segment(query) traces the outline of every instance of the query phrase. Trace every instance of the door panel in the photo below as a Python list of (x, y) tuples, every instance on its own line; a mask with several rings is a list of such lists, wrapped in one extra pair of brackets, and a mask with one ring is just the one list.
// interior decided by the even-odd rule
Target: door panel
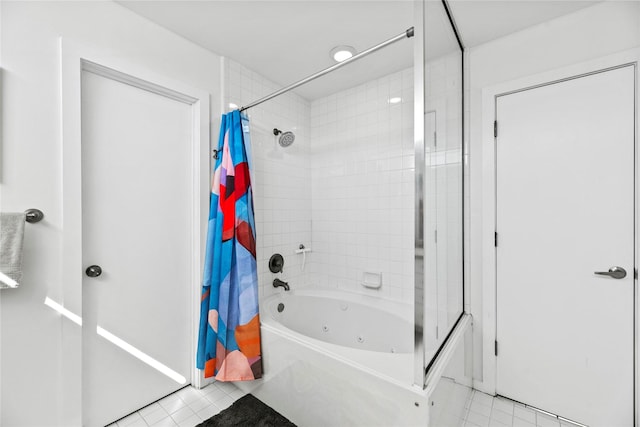
[[(633, 425), (633, 374), (634, 334), (633, 330), (634, 276), (634, 67), (625, 67), (498, 97), (496, 103), (499, 134), (496, 141), (497, 246), (497, 390), (500, 394), (588, 425), (629, 426)], [(613, 266), (623, 267), (629, 274), (621, 280), (595, 275), (594, 271), (606, 271)]]
[[(83, 277), (83, 402), (84, 426), (105, 425), (182, 387), (190, 376), (191, 333), (190, 328), (191, 217), (192, 195), (191, 159), (192, 119), (191, 106), (163, 96), (84, 71), (82, 78), (82, 195), (83, 266), (100, 265), (104, 272), (97, 278)], [(165, 369), (145, 358), (149, 357), (170, 370)]]

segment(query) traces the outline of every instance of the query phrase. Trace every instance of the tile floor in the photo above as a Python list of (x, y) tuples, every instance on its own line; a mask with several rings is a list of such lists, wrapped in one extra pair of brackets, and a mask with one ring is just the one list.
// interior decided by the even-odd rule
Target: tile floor
[[(106, 427), (193, 427), (228, 407), (245, 393), (233, 385), (228, 383), (216, 382), (200, 390), (194, 388), (190, 386), (182, 389), (112, 424)], [(466, 403), (463, 423), (463, 427), (576, 427), (576, 425), (567, 420), (560, 419), (534, 410), (519, 403), (500, 397), (494, 397), (474, 389)]]
[(474, 389), (466, 404), (464, 422), (463, 427), (576, 427), (576, 425), (567, 420), (560, 419), (534, 410), (519, 403), (500, 397), (493, 397)]
[(145, 407), (134, 413), (106, 427), (145, 427), (149, 426), (160, 427), (193, 427), (230, 406), (236, 400), (246, 394), (232, 384), (219, 382), (215, 382), (200, 390), (194, 388), (190, 386), (182, 389), (154, 403)]

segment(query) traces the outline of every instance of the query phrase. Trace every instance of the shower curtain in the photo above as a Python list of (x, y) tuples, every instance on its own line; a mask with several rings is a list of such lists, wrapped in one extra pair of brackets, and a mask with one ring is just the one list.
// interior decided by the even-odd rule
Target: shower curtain
[(219, 381), (253, 380), (262, 377), (262, 369), (256, 259), (255, 227), (250, 172), (250, 144), (248, 119), (237, 110), (222, 116), (220, 135), (212, 185), (201, 303), (201, 311), (197, 361), (197, 368), (204, 369), (206, 378), (214, 376)]

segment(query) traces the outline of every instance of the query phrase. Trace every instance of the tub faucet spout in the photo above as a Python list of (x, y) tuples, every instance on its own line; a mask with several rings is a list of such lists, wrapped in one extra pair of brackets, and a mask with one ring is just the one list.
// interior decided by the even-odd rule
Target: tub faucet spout
[(277, 278), (275, 278), (273, 282), (273, 287), (277, 288), (278, 287), (283, 287), (285, 291), (289, 291), (290, 289), (288, 282), (285, 282)]

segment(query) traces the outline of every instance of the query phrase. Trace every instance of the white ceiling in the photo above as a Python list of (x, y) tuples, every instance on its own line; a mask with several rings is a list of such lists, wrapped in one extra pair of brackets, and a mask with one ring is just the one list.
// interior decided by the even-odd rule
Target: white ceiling
[(467, 47), (473, 47), (524, 29), (565, 15), (595, 4), (601, 1), (561, 0), (502, 0), (498, 1), (492, 0), (454, 0), (449, 3), (457, 25)]
[[(414, 24), (413, 2), (406, 0), (293, 0), (283, 1), (261, 0), (150, 0), (142, 1), (118, 0), (119, 4), (184, 37), (207, 49), (232, 59), (261, 74), (270, 80), (285, 86), (334, 64), (328, 53), (335, 46), (344, 44), (353, 46), (361, 51), (403, 32)], [(472, 47), (594, 4), (596, 1), (518, 1), (452, 0), (451, 9), (465, 47)], [(412, 66), (413, 42), (402, 40), (342, 69), (296, 89), (297, 94), (311, 100), (354, 86), (358, 84)], [(430, 25), (431, 51), (439, 54), (453, 48), (451, 35), (442, 35), (444, 18), (439, 1), (427, 1), (428, 20), (440, 25)]]

